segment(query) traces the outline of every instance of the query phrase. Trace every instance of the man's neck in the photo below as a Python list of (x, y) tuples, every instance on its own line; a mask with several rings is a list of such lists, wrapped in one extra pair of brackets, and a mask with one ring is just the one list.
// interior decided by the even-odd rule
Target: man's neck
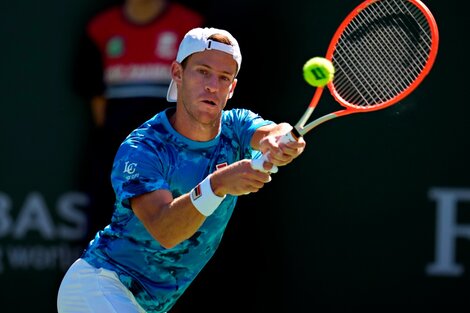
[(170, 123), (175, 130), (182, 135), (189, 139), (202, 142), (211, 140), (215, 138), (219, 133), (220, 123), (216, 123), (213, 125), (205, 125), (196, 122), (188, 116), (184, 115), (178, 115), (177, 108), (175, 112), (174, 110), (172, 115), (171, 112), (168, 117)]

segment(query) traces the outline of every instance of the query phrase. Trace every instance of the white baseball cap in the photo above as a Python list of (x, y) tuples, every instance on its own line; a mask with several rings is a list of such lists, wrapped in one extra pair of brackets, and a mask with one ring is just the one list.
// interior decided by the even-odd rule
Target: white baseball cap
[[(237, 40), (228, 32), (224, 30), (215, 28), (195, 28), (187, 32), (180, 44), (176, 59), (176, 61), (180, 63), (189, 56), (194, 53), (215, 49), (230, 54), (238, 64), (237, 73), (240, 69), (241, 63), (241, 52)], [(177, 102), (177, 86), (172, 79), (167, 92), (167, 101), (172, 102)], [(209, 39), (213, 34), (220, 34), (226, 36), (233, 45), (229, 45)]]

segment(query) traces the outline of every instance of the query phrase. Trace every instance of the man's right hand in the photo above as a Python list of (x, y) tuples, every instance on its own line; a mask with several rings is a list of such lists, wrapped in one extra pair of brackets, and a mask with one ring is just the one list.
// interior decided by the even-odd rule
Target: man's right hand
[(271, 181), (271, 177), (269, 173), (259, 171), (252, 168), (251, 164), (251, 160), (244, 159), (222, 168), (212, 173), (211, 180), (211, 186), (214, 193), (219, 196), (223, 196), (227, 194), (232, 195), (243, 195), (256, 192), (262, 188), (264, 184)]

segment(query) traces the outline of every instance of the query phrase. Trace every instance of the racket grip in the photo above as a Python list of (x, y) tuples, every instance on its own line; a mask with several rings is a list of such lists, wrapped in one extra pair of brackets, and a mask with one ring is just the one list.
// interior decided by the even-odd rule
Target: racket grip
[[(275, 164), (269, 171), (265, 169), (264, 168), (264, 163), (267, 162), (267, 154), (263, 154), (260, 158), (251, 160), (251, 165), (253, 169), (264, 172), (276, 173), (278, 172), (278, 168)], [(296, 138), (291, 131), (278, 139), (279, 144), (280, 143), (286, 143), (296, 141)]]
[(265, 169), (264, 168), (264, 163), (267, 162), (267, 158), (264, 154), (259, 158), (251, 160), (251, 167), (254, 169), (259, 171), (272, 173), (276, 173), (278, 172), (278, 168), (275, 164), (269, 171)]
[(294, 135), (293, 131), (295, 130), (293, 128), (293, 130), (289, 132), (278, 139), (278, 142), (281, 143), (285, 143), (297, 141), (298, 136)]

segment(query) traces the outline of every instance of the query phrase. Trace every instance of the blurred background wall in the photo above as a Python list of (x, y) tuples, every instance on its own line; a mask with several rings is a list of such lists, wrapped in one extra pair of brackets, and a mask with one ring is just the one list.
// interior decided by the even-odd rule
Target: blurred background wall
[[(440, 50), (433, 70), (418, 89), (400, 104), (384, 111), (346, 117), (321, 126), (307, 137), (308, 148), (301, 158), (275, 175), (273, 181), (257, 194), (242, 197), (219, 250), (177, 305), (178, 312), (412, 312), (468, 312), (470, 257), (470, 171), (469, 160), (470, 104), (465, 96), (468, 63), (462, 47), (468, 25), (466, 14), (454, 0), (444, 1), (430, 0), (425, 2), (434, 14), (440, 29)], [(89, 106), (73, 92), (71, 84), (74, 55), (84, 23), (93, 13), (117, 1), (25, 1), (0, 3), (0, 107), (0, 291), (2, 312), (55, 312), (56, 292), (64, 271), (76, 258), (90, 238), (86, 238), (88, 196), (82, 189), (84, 160), (90, 126)], [(340, 22), (359, 1), (298, 1), (292, 2), (204, 0), (197, 3), (183, 2), (205, 14), (212, 26), (228, 29), (239, 39), (244, 59), (236, 94), (229, 104), (253, 109), (269, 119), (295, 123), (315, 91), (302, 80), (301, 67), (308, 58), (325, 53), (330, 39)], [(336, 105), (325, 93), (320, 105), (325, 110)]]

